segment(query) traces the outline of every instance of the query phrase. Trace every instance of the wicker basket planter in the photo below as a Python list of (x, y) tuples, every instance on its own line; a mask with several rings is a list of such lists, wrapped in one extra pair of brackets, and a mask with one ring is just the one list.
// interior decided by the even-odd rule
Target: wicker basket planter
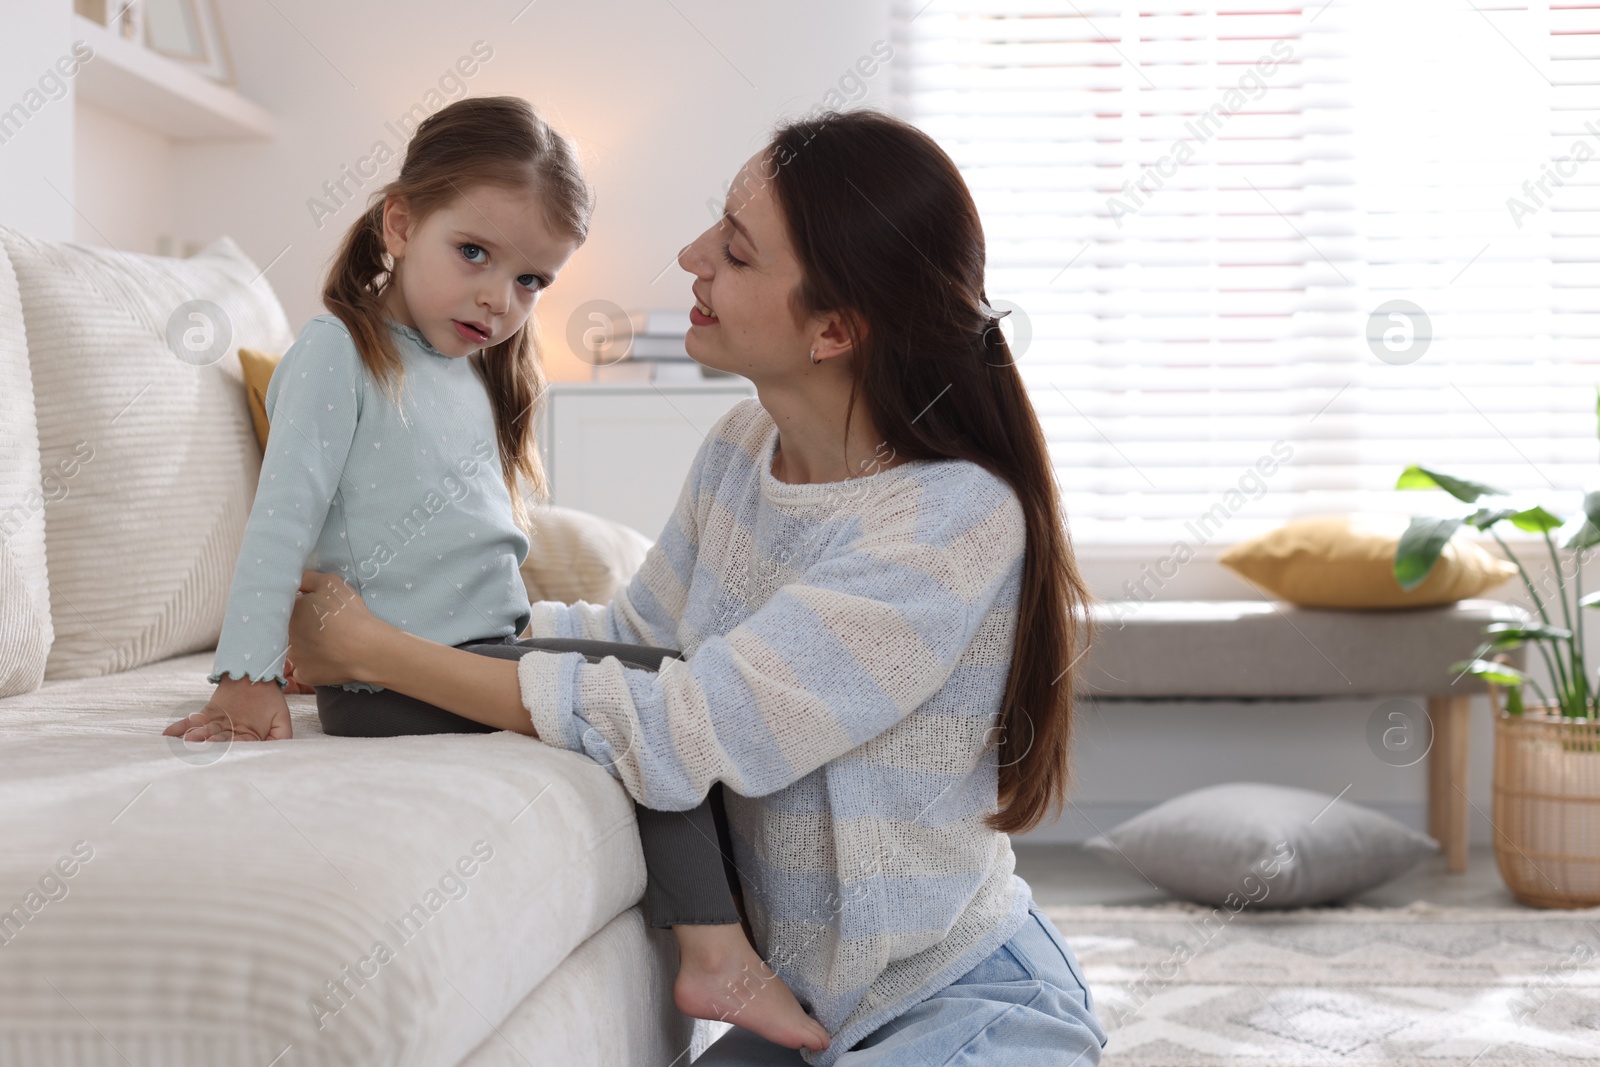
[[(1497, 861), (1504, 880), (1519, 901), (1537, 907), (1582, 907), (1600, 905), (1600, 681), (1585, 658), (1585, 615), (1600, 608), (1600, 593), (1583, 593), (1583, 563), (1600, 548), (1600, 489), (1585, 492), (1580, 513), (1564, 518), (1540, 506), (1493, 507), (1480, 504), (1468, 515), (1447, 518), (1415, 517), (1395, 548), (1394, 577), (1403, 591), (1423, 583), (1456, 530), (1465, 526), (1490, 534), (1515, 568), (1539, 621), (1490, 623), (1484, 640), (1468, 659), (1449, 667), (1458, 678), (1469, 673), (1487, 683), (1496, 731), (1492, 818)], [(1397, 489), (1440, 489), (1464, 504), (1507, 494), (1491, 486), (1413, 465), (1400, 474)], [(1542, 539), (1557, 583), (1542, 594), (1522, 561), (1494, 528), (1504, 522)], [(1537, 650), (1547, 673), (1541, 678), (1503, 662), (1505, 652), (1526, 646)], [(1571, 527), (1561, 546), (1571, 554), (1564, 561), (1554, 535)], [(1600, 417), (1600, 389), (1596, 390), (1596, 413)]]
[(1530, 708), (1516, 717), (1497, 710), (1492, 790), (1495, 854), (1501, 875), (1518, 901), (1537, 907), (1573, 908), (1600, 905), (1600, 720), (1564, 718), (1547, 708)]

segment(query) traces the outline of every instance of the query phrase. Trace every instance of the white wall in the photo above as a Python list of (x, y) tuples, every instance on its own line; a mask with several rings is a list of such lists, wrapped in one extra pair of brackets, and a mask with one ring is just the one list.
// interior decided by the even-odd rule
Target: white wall
[(75, 151), (78, 180), (75, 203), (73, 240), (84, 245), (107, 246), (134, 253), (178, 255), (185, 251), (170, 241), (175, 225), (176, 153), (171, 139), (127, 121), (121, 117), (80, 101), (76, 107)]
[[(443, 72), (481, 40), (494, 54), (466, 84), (472, 95), (516, 94), (528, 98), (577, 142), (599, 197), (589, 240), (541, 303), (539, 314), (553, 378), (588, 378), (588, 368), (569, 354), (564, 337), (567, 316), (582, 301), (604, 297), (626, 308), (687, 305), (689, 277), (673, 264), (676, 252), (710, 222), (705, 201), (714, 198), (780, 115), (802, 113), (818, 103), (849, 66), (888, 34), (888, 0), (832, 0), (802, 5), (705, 0), (598, 0), (582, 3), (533, 3), (475, 0), (444, 5), (427, 0), (331, 5), (312, 0), (223, 0), (220, 5), (239, 70), (240, 90), (279, 118), (281, 134), (272, 142), (181, 145), (175, 151), (176, 229), (180, 242), (229, 233), (263, 266), (284, 251), (269, 274), (296, 327), (322, 309), (318, 293), (327, 262), (357, 209), (353, 203), (318, 227), (306, 202), (381, 139), (400, 143), (385, 126), (423, 98)], [(881, 70), (871, 83), (869, 100), (887, 100), (888, 72)], [(398, 172), (398, 159), (357, 193), (363, 197)]]
[(71, 0), (5, 0), (0, 10), (0, 113), (8, 113), (0, 118), (0, 222), (44, 239), (68, 240), (74, 234), (72, 149), (74, 120), (71, 79), (62, 79), (53, 65), (71, 54)]

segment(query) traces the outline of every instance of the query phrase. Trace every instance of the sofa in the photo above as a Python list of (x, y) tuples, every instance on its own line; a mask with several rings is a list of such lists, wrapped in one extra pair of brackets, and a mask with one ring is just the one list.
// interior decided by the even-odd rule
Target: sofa
[[(660, 1067), (688, 1063), (727, 1026), (685, 1018), (670, 997), (678, 957), (670, 932), (648, 929), (639, 910), (646, 878), (631, 800), (617, 780), (588, 758), (513, 733), (360, 739), (323, 736), (312, 696), (291, 696), (292, 741), (190, 744), (161, 735), (164, 725), (199, 708), (261, 462), (237, 355), (239, 346), (281, 353), (295, 336), (262, 270), (225, 237), (184, 260), (42, 241), (0, 226), (0, 788), (7, 846), (0, 853), (0, 1065), (458, 1065), (543, 1064)], [(541, 506), (523, 572), (531, 599), (602, 600), (635, 569), (649, 540), (592, 516)]]

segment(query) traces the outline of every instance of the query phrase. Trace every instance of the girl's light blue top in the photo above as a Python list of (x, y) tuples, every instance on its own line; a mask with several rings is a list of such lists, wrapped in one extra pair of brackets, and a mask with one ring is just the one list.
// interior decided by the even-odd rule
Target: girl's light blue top
[[(468, 358), (442, 355), (414, 328), (389, 320), (405, 369), (400, 404), (385, 395), (367, 371), (343, 322), (324, 313), (309, 320), (272, 375), (265, 399), (271, 426), (257, 490), (235, 570), (210, 682), (224, 676), (285, 682), (288, 620), (304, 568), (338, 574), (357, 589), (371, 613), (410, 633), (445, 644), (520, 635), (530, 619), (530, 606), (519, 570), (530, 543), (512, 517), (487, 389)], [(366, 683), (348, 683), (346, 690), (377, 691)]]

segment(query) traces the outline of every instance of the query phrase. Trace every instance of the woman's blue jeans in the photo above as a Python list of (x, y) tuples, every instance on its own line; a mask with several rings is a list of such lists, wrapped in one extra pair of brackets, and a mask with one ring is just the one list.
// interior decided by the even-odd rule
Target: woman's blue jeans
[[(866, 1036), (835, 1062), (840, 1067), (1096, 1067), (1107, 1037), (1095, 1014), (1092, 998), (1077, 959), (1063, 936), (1036, 905), (1030, 902), (1029, 920), (1013, 938), (959, 979)], [(779, 1046), (735, 1025), (694, 1062), (694, 1067), (806, 1067), (799, 1052)]]

